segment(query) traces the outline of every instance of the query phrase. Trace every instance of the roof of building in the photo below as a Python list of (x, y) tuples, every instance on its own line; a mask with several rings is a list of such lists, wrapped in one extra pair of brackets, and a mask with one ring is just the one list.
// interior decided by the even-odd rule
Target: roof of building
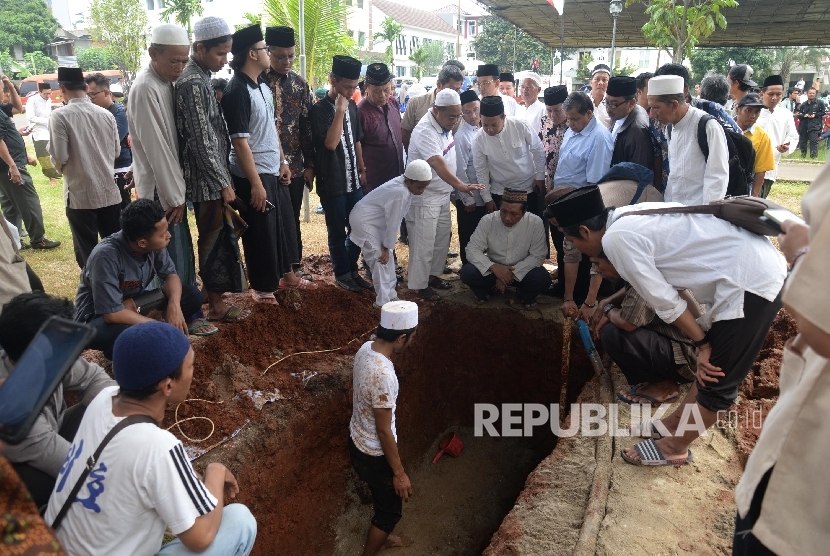
[[(487, 10), (480, 6), (464, 2), (461, 3), (461, 11), (462, 15), (471, 16), (483, 16), (488, 14)], [(432, 11), (437, 14), (458, 14), (458, 3), (452, 3)]]
[(386, 15), (392, 18), (403, 25), (455, 35), (457, 30), (434, 13), (409, 6), (392, 2), (388, 0), (373, 0), (372, 5), (376, 7)]

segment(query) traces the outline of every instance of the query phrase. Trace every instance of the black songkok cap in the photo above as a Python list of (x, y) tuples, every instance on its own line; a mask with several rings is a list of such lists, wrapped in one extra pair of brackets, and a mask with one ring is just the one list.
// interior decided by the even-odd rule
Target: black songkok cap
[(608, 73), (610, 77), (611, 73), (611, 70), (609, 66), (605, 64), (597, 64), (594, 68), (591, 74), (592, 78), (595, 74), (602, 72)]
[(547, 87), (544, 92), (544, 99), (545, 105), (550, 106), (561, 104), (567, 99), (568, 94), (567, 87), (563, 85)]
[(82, 70), (79, 68), (63, 67), (59, 67), (57, 72), (58, 82), (83, 82), (84, 78)]
[(779, 85), (783, 86), (784, 84), (783, 80), (781, 75), (770, 75), (765, 79), (763, 83), (763, 87), (765, 88), (769, 86)]
[(499, 73), (499, 77), (500, 81), (505, 82), (511, 82), (511, 83), (515, 81), (514, 74), (512, 73), (507, 72)]
[(616, 76), (610, 78), (607, 89), (606, 94), (613, 97), (633, 97), (637, 95), (636, 82), (636, 78), (624, 76)]
[(256, 24), (236, 31), (232, 36), (232, 44), (231, 53), (235, 56), (244, 52), (249, 49), (257, 43), (263, 40), (262, 27), (258, 24)]
[(267, 45), (272, 46), (286, 48), (295, 47), (295, 34), (293, 28), (285, 26), (266, 27), (265, 40)]
[(461, 93), (460, 96), (461, 104), (462, 106), (470, 102), (480, 100), (476, 92), (472, 90), (468, 90)]
[(480, 115), (483, 117), (494, 117), (504, 114), (504, 105), (500, 96), (488, 96), (481, 99)]
[(479, 77), (491, 76), (495, 78), (499, 78), (499, 67), (495, 64), (485, 64), (483, 65), (479, 65), (477, 69), (476, 76)]
[(342, 55), (334, 55), (333, 60), (331, 74), (346, 79), (355, 80), (359, 79), (362, 66), (361, 62), (353, 57)]
[(366, 85), (370, 85), (381, 86), (387, 84), (391, 79), (391, 74), (387, 65), (383, 63), (372, 63), (367, 67), (365, 81)]
[(560, 227), (564, 227), (579, 224), (601, 214), (606, 209), (603, 200), (599, 187), (595, 186), (588, 186), (576, 190), (563, 196), (547, 207), (544, 213), (545, 218), (555, 218)]

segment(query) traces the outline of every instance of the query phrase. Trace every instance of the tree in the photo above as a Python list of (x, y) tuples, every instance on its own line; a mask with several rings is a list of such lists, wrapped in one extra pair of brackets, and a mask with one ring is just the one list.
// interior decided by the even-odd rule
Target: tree
[(427, 74), (437, 73), (443, 63), (446, 59), (446, 50), (443, 41), (434, 40), (422, 45), (421, 48), (424, 48), (425, 57), (424, 61)]
[(0, 5), (0, 52), (11, 52), (12, 47), (21, 46), (25, 52), (40, 51), (47, 44), (53, 41), (59, 25), (44, 0), (1, 0)]
[(823, 64), (822, 59), (830, 56), (830, 52), (825, 48), (819, 47), (807, 47), (795, 46), (793, 47), (785, 47), (773, 50), (773, 56), (772, 71), (776, 71), (781, 75), (785, 85), (790, 82), (789, 78), (793, 68), (797, 65), (800, 65), (807, 68), (812, 67), (818, 71)]
[(23, 79), (31, 75), (25, 66), (15, 61), (7, 51), (0, 51), (0, 68), (2, 68), (2, 72), (9, 76), (12, 80)]
[(619, 60), (613, 70), (613, 76), (629, 76), (636, 71), (639, 70), (639, 66), (633, 65), (619, 66)]
[(673, 63), (682, 63), (683, 59), (689, 56), (701, 38), (709, 37), (717, 28), (725, 29), (727, 25), (726, 19), (720, 11), (724, 8), (735, 8), (738, 4), (736, 0), (626, 0), (626, 7), (636, 3), (644, 3), (649, 20), (642, 28), (645, 37), (656, 47), (671, 50)]
[(79, 67), (85, 72), (101, 71), (118, 69), (115, 57), (112, 53), (109, 47), (92, 47), (79, 52), (77, 56), (77, 62)]
[(416, 65), (413, 70), (413, 76), (417, 79), (421, 79), (425, 74), (429, 74), (427, 67), (428, 64), (427, 59), (429, 55), (423, 44), (409, 56), (409, 60), (413, 61)]
[(729, 48), (695, 48), (690, 55), (691, 66), (694, 80), (698, 82), (710, 71), (724, 74), (728, 73), (730, 66), (735, 63), (748, 64), (753, 68), (754, 72), (753, 80), (757, 81), (769, 74), (774, 62), (774, 56), (770, 51), (765, 49), (737, 47)]
[(160, 17), (163, 21), (169, 22), (172, 17), (175, 23), (187, 29), (188, 35), (192, 34), (191, 19), (196, 15), (202, 15), (204, 9), (200, 0), (165, 0), (166, 9), (160, 13)]
[(593, 66), (594, 58), (590, 52), (582, 55), (578, 61), (576, 72), (576, 79), (574, 80), (574, 84), (581, 84), (590, 79)]
[[(321, 85), (326, 79), (331, 67), (332, 57), (337, 54), (355, 54), (355, 42), (345, 31), (345, 21), (350, 9), (345, 3), (338, 0), (305, 0), (304, 5), (306, 76), (309, 83), (314, 87)], [(284, 25), (299, 30), (299, 0), (263, 0), (264, 18), (268, 25)], [(299, 32), (296, 39), (299, 41)]]
[(394, 61), (394, 43), (400, 36), (403, 30), (403, 25), (396, 22), (392, 17), (386, 17), (384, 21), (381, 24), (382, 32), (376, 32), (373, 37), (374, 41), (387, 42), (389, 43), (385, 50), (385, 54), (387, 63), (392, 65)]
[(50, 73), (54, 73), (57, 69), (58, 65), (53, 59), (43, 54), (42, 52), (37, 51), (24, 54), (24, 64), (29, 72), (33, 75)]
[(125, 81), (129, 82), (132, 77), (141, 68), (141, 57), (146, 44), (146, 38), (149, 32), (147, 14), (142, 5), (141, 0), (91, 0), (88, 29), (96, 42), (105, 42), (114, 58), (115, 63), (124, 75)]
[[(473, 41), (473, 45), (477, 58), (488, 63), (496, 64), (502, 69), (510, 69), (514, 71), (529, 70), (534, 59), (538, 58), (540, 62), (540, 73), (549, 73), (551, 66), (551, 52), (550, 48), (498, 16), (488, 16), (482, 19), (482, 31)], [(572, 49), (565, 49), (565, 60), (569, 59), (576, 51)]]

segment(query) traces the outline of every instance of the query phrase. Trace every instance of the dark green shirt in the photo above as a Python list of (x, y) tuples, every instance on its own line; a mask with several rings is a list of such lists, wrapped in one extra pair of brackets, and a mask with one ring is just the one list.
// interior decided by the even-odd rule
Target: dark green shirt
[[(11, 118), (4, 112), (0, 110), (0, 137), (5, 143), (10, 153), (18, 168), (22, 169), (25, 168), (28, 161), (24, 141), (17, 129), (12, 118)], [(8, 172), (8, 165), (0, 159), (0, 171)]]

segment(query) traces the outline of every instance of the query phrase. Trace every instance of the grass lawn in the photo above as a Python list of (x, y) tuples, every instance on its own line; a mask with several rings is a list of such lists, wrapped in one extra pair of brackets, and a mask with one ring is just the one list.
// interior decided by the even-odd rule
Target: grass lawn
[(814, 159), (809, 158), (809, 146), (808, 146), (806, 158), (802, 157), (801, 153), (798, 149), (792, 154), (781, 157), (785, 160), (793, 160), (797, 161), (806, 160), (815, 163), (824, 163), (827, 159), (828, 150), (827, 148), (827, 140), (819, 140), (818, 158)]

